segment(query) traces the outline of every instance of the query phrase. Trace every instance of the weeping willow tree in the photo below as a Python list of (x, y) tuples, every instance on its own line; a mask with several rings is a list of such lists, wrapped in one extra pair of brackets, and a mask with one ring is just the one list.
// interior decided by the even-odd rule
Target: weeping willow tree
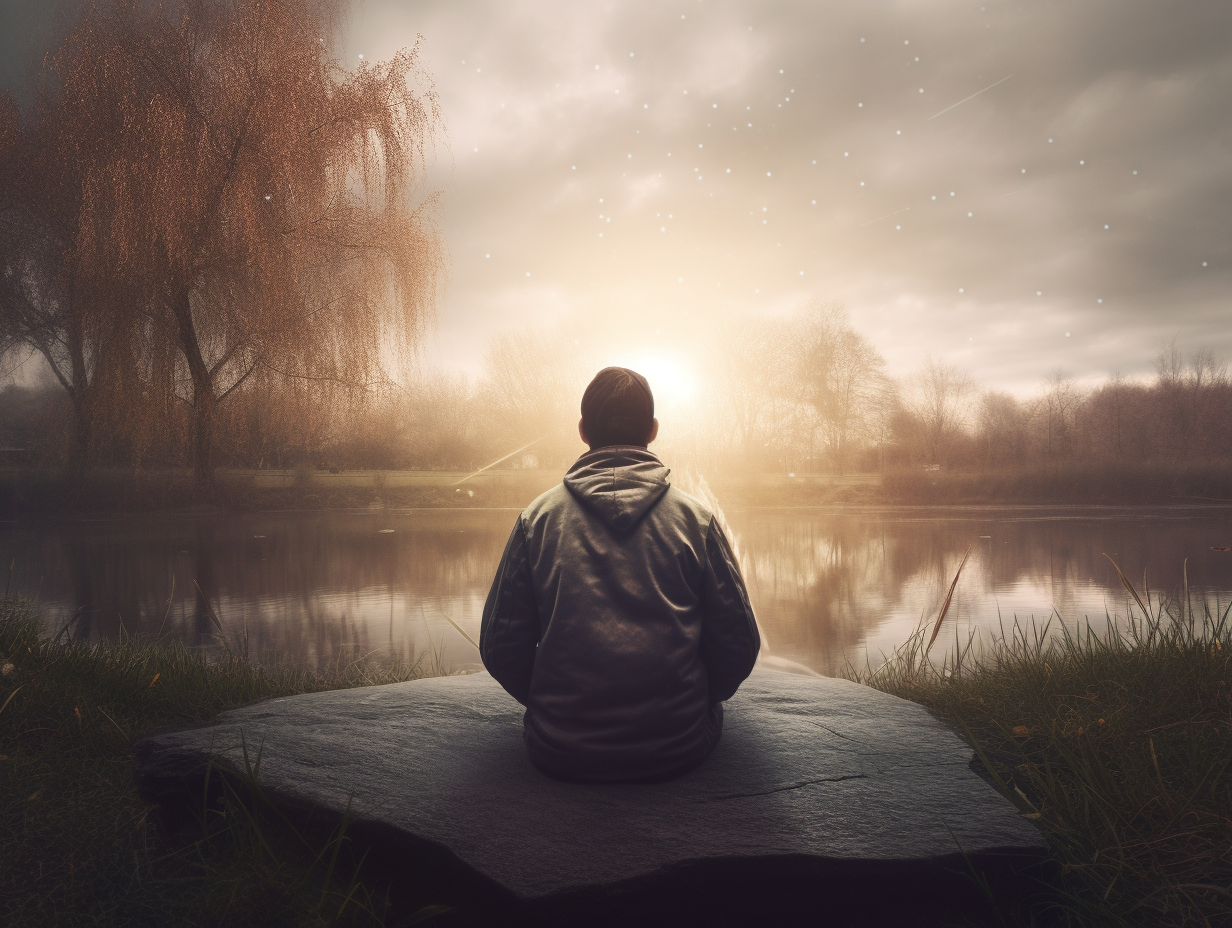
[(0, 111), (0, 347), (10, 358), (24, 350), (38, 352), (67, 393), (73, 414), (72, 443), (69, 453), (70, 470), (78, 473), (90, 467), (94, 455), (98, 397), (104, 382), (114, 379), (118, 334), (108, 328), (118, 320), (114, 313), (101, 310), (101, 294), (91, 292), (75, 249), (81, 205), (81, 181), (87, 169), (85, 161), (99, 151), (81, 145), (80, 125), (70, 134), (64, 98), (43, 95), (24, 120), (14, 100), (5, 93)]
[(48, 63), (56, 81), (58, 142), (68, 162), (46, 184), (66, 189), (75, 206), (65, 248), (72, 255), (70, 285), (84, 284), (91, 297), (80, 310), (95, 338), (85, 352), (87, 366), (114, 342), (124, 373), (105, 400), (112, 413), (178, 396), (190, 406), (192, 460), (196, 482), (206, 493), (213, 490), (219, 405), (244, 384), (286, 377), (354, 392), (382, 381), (382, 362), (414, 348), (433, 314), (443, 270), (443, 247), (432, 223), (437, 197), (423, 188), (426, 160), (441, 113), (412, 50), (347, 71), (332, 55), (340, 4), (302, 0), (229, 0), (171, 3), (120, 0), (108, 6), (91, 5)]

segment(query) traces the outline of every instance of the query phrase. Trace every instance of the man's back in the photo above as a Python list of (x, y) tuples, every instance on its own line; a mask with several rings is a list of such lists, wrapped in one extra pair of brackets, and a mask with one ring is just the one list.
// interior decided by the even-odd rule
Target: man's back
[(533, 761), (550, 773), (589, 780), (613, 780), (665, 776), (700, 763), (717, 740), (721, 714), (717, 703), (730, 697), (752, 668), (760, 643), (753, 615), (727, 540), (706, 506), (667, 484), (668, 470), (645, 447), (607, 446), (580, 457), (561, 485), (540, 496), (518, 519), (485, 607), (480, 650), (486, 666), (515, 698), (527, 705), (526, 737)]

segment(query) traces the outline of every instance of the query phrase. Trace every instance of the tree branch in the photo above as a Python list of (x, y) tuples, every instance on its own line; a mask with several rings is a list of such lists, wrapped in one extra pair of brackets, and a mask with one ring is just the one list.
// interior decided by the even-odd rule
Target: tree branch
[(260, 364), (259, 358), (252, 363), (252, 364), (246, 372), (240, 377), (229, 387), (218, 396), (217, 400), (218, 404), (222, 402), (251, 375)]

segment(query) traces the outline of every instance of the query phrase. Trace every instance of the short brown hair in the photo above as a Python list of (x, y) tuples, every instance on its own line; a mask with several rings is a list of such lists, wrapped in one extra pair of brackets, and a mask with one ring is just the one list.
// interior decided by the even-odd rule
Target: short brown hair
[(614, 445), (645, 445), (650, 435), (654, 416), (653, 394), (645, 377), (630, 369), (619, 367), (608, 367), (598, 373), (586, 389), (581, 402), (582, 428), (592, 448)]

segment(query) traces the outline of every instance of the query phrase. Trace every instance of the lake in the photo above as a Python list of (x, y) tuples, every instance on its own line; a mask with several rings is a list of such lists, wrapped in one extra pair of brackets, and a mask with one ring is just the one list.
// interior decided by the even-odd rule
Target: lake
[[(246, 647), (260, 661), (291, 661), (314, 668), (364, 655), (424, 662), (443, 671), (478, 667), (477, 651), (451, 622), (477, 639), (483, 602), (517, 511), (510, 509), (263, 513), (239, 516), (151, 516), (0, 524), (0, 568), (11, 591), (38, 598), (48, 629), (87, 639), (131, 633), (172, 635), (200, 648)], [(769, 652), (830, 675), (849, 663), (875, 665), (937, 612), (965, 551), (970, 551), (939, 645), (978, 628), (983, 640), (1014, 619), (1083, 621), (1102, 627), (1107, 613), (1124, 615), (1126, 597), (1106, 552), (1141, 589), (1144, 572), (1153, 596), (1181, 589), (1186, 567), (1194, 605), (1222, 611), (1232, 597), (1232, 552), (1212, 550), (1232, 544), (1232, 508), (1016, 508), (994, 509), (734, 509), (726, 512)]]

